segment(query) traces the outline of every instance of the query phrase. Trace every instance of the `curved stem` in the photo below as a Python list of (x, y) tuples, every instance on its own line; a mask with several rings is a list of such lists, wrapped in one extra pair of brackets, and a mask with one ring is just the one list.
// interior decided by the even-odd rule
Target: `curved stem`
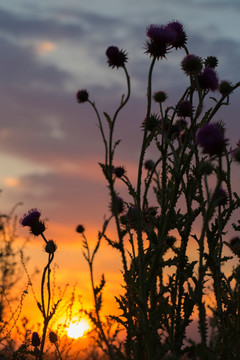
[[(50, 321), (49, 313), (50, 305), (50, 296), (51, 298), (50, 291), (50, 266), (54, 258), (54, 254), (52, 253), (53, 254), (49, 254), (48, 263), (45, 267), (43, 271), (41, 286), (41, 292), (42, 308), (42, 312), (44, 320), (43, 334), (42, 336), (40, 352), (39, 359), (42, 360), (45, 342), (47, 329), (49, 321)], [(44, 286), (46, 277), (46, 273), (48, 270), (48, 296), (47, 315), (46, 312), (44, 295)]]
[(104, 144), (105, 148), (105, 163), (107, 160), (108, 154), (108, 150), (107, 143), (103, 128), (102, 123), (102, 121), (98, 111), (96, 107), (94, 102), (91, 102), (89, 99), (88, 101), (93, 108), (96, 114), (98, 121), (101, 134)]
[(127, 264), (123, 243), (123, 237), (121, 232), (118, 214), (115, 198), (116, 198), (116, 194), (114, 188), (114, 183), (112, 171), (113, 163), (113, 157), (114, 153), (113, 144), (113, 132), (117, 117), (120, 111), (127, 103), (130, 97), (131, 90), (130, 83), (130, 78), (127, 71), (126, 67), (124, 66), (123, 68), (126, 76), (127, 82), (127, 95), (125, 100), (121, 102), (120, 106), (119, 106), (114, 115), (112, 121), (109, 134), (109, 147), (108, 160), (108, 164), (106, 163), (108, 170), (108, 175), (107, 177), (109, 184), (111, 200), (112, 200), (114, 206), (113, 213), (115, 220), (119, 240), (120, 250), (122, 258), (123, 263), (124, 271), (127, 272)]

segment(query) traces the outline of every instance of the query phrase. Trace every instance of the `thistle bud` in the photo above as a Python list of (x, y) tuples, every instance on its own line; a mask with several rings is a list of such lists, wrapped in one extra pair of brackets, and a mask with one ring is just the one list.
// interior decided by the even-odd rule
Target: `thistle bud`
[(87, 90), (79, 90), (78, 92), (77, 90), (76, 97), (78, 103), (82, 103), (87, 102), (89, 98), (89, 94), (88, 94)]
[(37, 332), (33, 332), (32, 334), (32, 338), (31, 340), (32, 346), (37, 347), (40, 345), (40, 340), (39, 336)]

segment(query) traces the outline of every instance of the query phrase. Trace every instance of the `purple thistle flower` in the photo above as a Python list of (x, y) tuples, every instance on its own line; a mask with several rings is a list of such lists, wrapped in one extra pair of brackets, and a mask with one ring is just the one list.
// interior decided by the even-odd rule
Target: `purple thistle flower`
[(44, 222), (40, 221), (39, 219), (41, 215), (41, 212), (36, 209), (31, 209), (27, 214), (23, 214), (25, 215), (20, 219), (20, 224), (23, 226), (29, 226), (31, 231), (33, 235), (37, 236), (41, 234), (45, 231), (46, 228)]
[(176, 108), (177, 114), (180, 117), (191, 117), (193, 112), (193, 109), (191, 103), (187, 100), (185, 100), (178, 103)]
[(175, 38), (173, 42), (170, 44), (175, 48), (181, 48), (186, 44), (187, 40), (187, 36), (185, 32), (182, 24), (177, 21), (174, 21), (170, 23), (165, 27), (168, 29), (175, 32)]
[(38, 222), (41, 215), (41, 212), (36, 209), (30, 209), (27, 214), (24, 214), (24, 215), (20, 220), (21, 225), (24, 226), (32, 226), (37, 220)]
[(106, 55), (108, 59), (108, 63), (110, 67), (114, 68), (115, 67), (119, 68), (120, 67), (124, 67), (126, 62), (127, 62), (127, 54), (125, 51), (121, 50), (119, 50), (119, 48), (115, 46), (110, 46), (106, 51)]
[(83, 103), (88, 101), (89, 95), (87, 91), (88, 90), (79, 90), (78, 92), (77, 90), (76, 97), (78, 103)]
[(151, 24), (147, 29), (147, 33), (146, 31), (147, 37), (151, 40), (146, 42), (146, 49), (145, 53), (150, 54), (150, 56), (156, 57), (157, 59), (165, 57), (168, 51), (168, 48), (172, 43), (175, 40), (176, 34), (173, 30), (162, 25), (157, 25)]
[(202, 89), (205, 89), (213, 91), (217, 90), (218, 88), (219, 83), (217, 75), (214, 69), (213, 69), (209, 67), (205, 67), (201, 75), (199, 75), (199, 84)]
[(221, 155), (223, 151), (226, 144), (226, 140), (224, 138), (224, 129), (217, 124), (215, 123), (213, 124), (206, 124), (197, 131), (196, 136), (196, 141), (199, 146), (203, 148), (203, 153), (207, 153), (211, 156), (216, 155)]
[(147, 36), (151, 39), (149, 40), (154, 41), (157, 43), (166, 45), (166, 46), (170, 44), (174, 41), (176, 37), (176, 32), (171, 29), (163, 25), (157, 25), (151, 24), (147, 29)]
[(177, 127), (179, 131), (181, 131), (185, 129), (186, 129), (187, 125), (187, 121), (185, 119), (181, 118), (179, 119), (177, 119), (175, 125)]
[(220, 187), (217, 192), (214, 193), (214, 198), (216, 201), (216, 205), (219, 206), (225, 206), (227, 204), (228, 200), (228, 196), (225, 190), (221, 187)]

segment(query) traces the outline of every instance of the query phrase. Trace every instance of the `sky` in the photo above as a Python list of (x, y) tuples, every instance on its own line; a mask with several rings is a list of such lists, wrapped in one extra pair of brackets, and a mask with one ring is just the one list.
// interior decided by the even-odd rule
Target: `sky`
[[(90, 106), (76, 103), (75, 94), (78, 89), (86, 89), (100, 110), (112, 114), (127, 86), (121, 70), (110, 69), (107, 64), (105, 53), (108, 46), (114, 45), (127, 50), (129, 59), (127, 67), (132, 79), (132, 96), (127, 106), (120, 115), (116, 130), (121, 141), (116, 160), (127, 168), (129, 177), (134, 176), (140, 143), (140, 126), (145, 116), (147, 71), (150, 63), (149, 57), (143, 52), (146, 39), (146, 27), (151, 24), (164, 24), (176, 19), (182, 22), (188, 35), (188, 46), (191, 53), (204, 57), (211, 55), (219, 57), (218, 78), (237, 82), (240, 77), (239, 65), (240, 61), (240, 4), (238, 0), (100, 0), (79, 1), (75, 0), (51, 0), (47, 2), (32, 0), (0, 0), (0, 105), (1, 109), (0, 126), (0, 164), (1, 212), (8, 212), (18, 201), (23, 203), (16, 209), (19, 216), (33, 208), (39, 208), (47, 222), (47, 235), (58, 243), (57, 261), (60, 284), (78, 282), (79, 290), (85, 295), (86, 303), (91, 302), (88, 269), (83, 257), (80, 236), (74, 231), (79, 222), (86, 227), (90, 242), (94, 243), (105, 214), (109, 214), (108, 193), (98, 162), (103, 162), (104, 150), (95, 116)], [(165, 90), (168, 94), (170, 103), (175, 104), (187, 81), (179, 66), (184, 53), (180, 51), (168, 54), (167, 59), (157, 64), (154, 74), (153, 90)], [(97, 275), (105, 271), (109, 274), (109, 292), (117, 291), (120, 265), (116, 254), (103, 245), (96, 267)], [(226, 122), (228, 142), (234, 146), (239, 139), (239, 91), (231, 96), (231, 108), (224, 108), (217, 119)], [(46, 259), (40, 239), (32, 238), (25, 250), (30, 257), (28, 265), (31, 272), (36, 266), (40, 268)], [(240, 169), (235, 169), (234, 184), (238, 186), (240, 175)], [(28, 236), (27, 230), (18, 228), (20, 236)]]

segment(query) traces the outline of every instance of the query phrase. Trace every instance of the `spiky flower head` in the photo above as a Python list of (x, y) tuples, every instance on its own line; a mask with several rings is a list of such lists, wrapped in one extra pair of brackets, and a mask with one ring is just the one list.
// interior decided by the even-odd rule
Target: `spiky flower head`
[(156, 57), (157, 60), (161, 59), (165, 57), (167, 53), (167, 49), (166, 45), (162, 44), (161, 45), (157, 43), (154, 41), (151, 42), (147, 41), (145, 47), (146, 49), (145, 53), (150, 55), (150, 57)]
[(216, 203), (216, 206), (226, 206), (226, 205), (228, 201), (228, 196), (226, 191), (221, 187), (214, 193), (214, 199)]
[(165, 102), (168, 96), (167, 95), (164, 91), (157, 91), (159, 92), (155, 92), (153, 95), (153, 100), (158, 103), (162, 103)]
[(108, 59), (108, 63), (110, 67), (114, 68), (115, 67), (119, 68), (120, 67), (124, 67), (127, 60), (128, 60), (126, 51), (122, 50), (123, 49), (119, 50), (119, 48), (115, 46), (110, 46), (106, 51), (106, 55)]
[(130, 207), (129, 208), (126, 215), (127, 223), (127, 227), (131, 228), (136, 229), (138, 221), (138, 211), (136, 207), (134, 206)]
[(240, 257), (240, 239), (239, 237), (235, 237), (231, 239), (229, 245), (231, 249), (236, 255)]
[(112, 199), (112, 201), (110, 205), (110, 209), (113, 215), (114, 214), (118, 215), (124, 212), (125, 207), (124, 202), (122, 198), (118, 196), (114, 196)]
[(187, 41), (187, 36), (183, 26), (180, 22), (176, 21), (172, 21), (174, 22), (170, 22), (166, 27), (168, 29), (174, 32), (175, 34), (175, 39), (171, 42), (172, 47), (176, 48), (176, 49), (184, 47)]
[(144, 128), (148, 131), (152, 131), (156, 129), (159, 124), (160, 120), (159, 116), (157, 114), (153, 113), (151, 115), (144, 119), (142, 126)]
[(219, 81), (216, 73), (215, 70), (209, 67), (205, 67), (203, 71), (199, 76), (198, 78), (200, 87), (203, 89), (214, 91), (218, 89)]
[(163, 25), (157, 25), (151, 24), (147, 29), (146, 34), (150, 41), (146, 41), (146, 49), (145, 53), (149, 54), (151, 56), (149, 57), (154, 57), (158, 59), (159, 61), (159, 58), (164, 58), (166, 55), (170, 46), (175, 39), (176, 35), (176, 33), (171, 29)]
[(152, 171), (154, 167), (155, 164), (153, 160), (149, 159), (150, 160), (146, 160), (144, 164), (145, 169), (149, 171)]
[(186, 129), (187, 125), (187, 121), (183, 118), (179, 118), (181, 119), (177, 119), (175, 123), (176, 128), (177, 126), (178, 131), (182, 131), (182, 130)]
[(76, 94), (76, 98), (78, 103), (82, 103), (87, 102), (89, 98), (89, 94), (88, 94), (87, 90), (78, 90)]
[(233, 92), (233, 87), (231, 82), (226, 80), (224, 80), (220, 82), (219, 87), (219, 92), (222, 94), (220, 95), (226, 96)]
[(27, 214), (26, 212), (20, 220), (20, 224), (23, 226), (29, 226), (30, 228), (31, 233), (36, 236), (37, 236), (43, 233), (46, 229), (44, 222), (39, 220), (41, 215), (41, 212), (34, 208), (34, 209), (29, 210)]
[(226, 144), (226, 140), (224, 137), (224, 130), (220, 125), (216, 123), (211, 123), (213, 124), (206, 124), (199, 129), (198, 130), (196, 134), (196, 141), (198, 145), (203, 148), (202, 149), (203, 153), (209, 154), (210, 156), (217, 155), (221, 155), (224, 149)]
[(116, 177), (120, 178), (124, 175), (126, 171), (123, 166), (118, 166), (120, 167), (116, 167), (113, 169), (113, 173), (117, 176)]
[(76, 228), (76, 232), (81, 233), (79, 234), (84, 233), (85, 229), (83, 225), (79, 224)]
[(147, 29), (146, 35), (148, 36), (151, 41), (154, 41), (160, 45), (160, 44), (164, 44), (166, 46), (170, 45), (175, 39), (176, 37), (176, 33), (172, 29), (167, 27), (163, 25), (159, 25), (151, 24)]
[(204, 160), (200, 162), (199, 165), (196, 169), (196, 173), (200, 175), (200, 176), (204, 175), (208, 175), (212, 174), (212, 173), (214, 169), (214, 168), (211, 162), (209, 161), (204, 161)]
[(55, 242), (53, 240), (49, 240), (45, 246), (45, 251), (50, 254), (52, 254), (57, 250), (57, 246)]
[(182, 70), (188, 75), (196, 75), (200, 74), (203, 66), (202, 61), (202, 59), (198, 56), (191, 54), (189, 54), (185, 56), (181, 63)]
[(191, 117), (193, 112), (193, 108), (191, 102), (187, 100), (185, 100), (178, 103), (176, 108), (177, 114), (180, 117)]
[(32, 334), (32, 338), (31, 340), (32, 346), (37, 347), (40, 345), (40, 340), (39, 336), (37, 332), (33, 332)]
[(204, 61), (205, 68), (206, 67), (208, 67), (213, 69), (217, 67), (218, 63), (218, 59), (214, 56), (208, 56)]
[(56, 333), (51, 331), (49, 333), (49, 338), (50, 342), (54, 344), (58, 341), (58, 337)]

